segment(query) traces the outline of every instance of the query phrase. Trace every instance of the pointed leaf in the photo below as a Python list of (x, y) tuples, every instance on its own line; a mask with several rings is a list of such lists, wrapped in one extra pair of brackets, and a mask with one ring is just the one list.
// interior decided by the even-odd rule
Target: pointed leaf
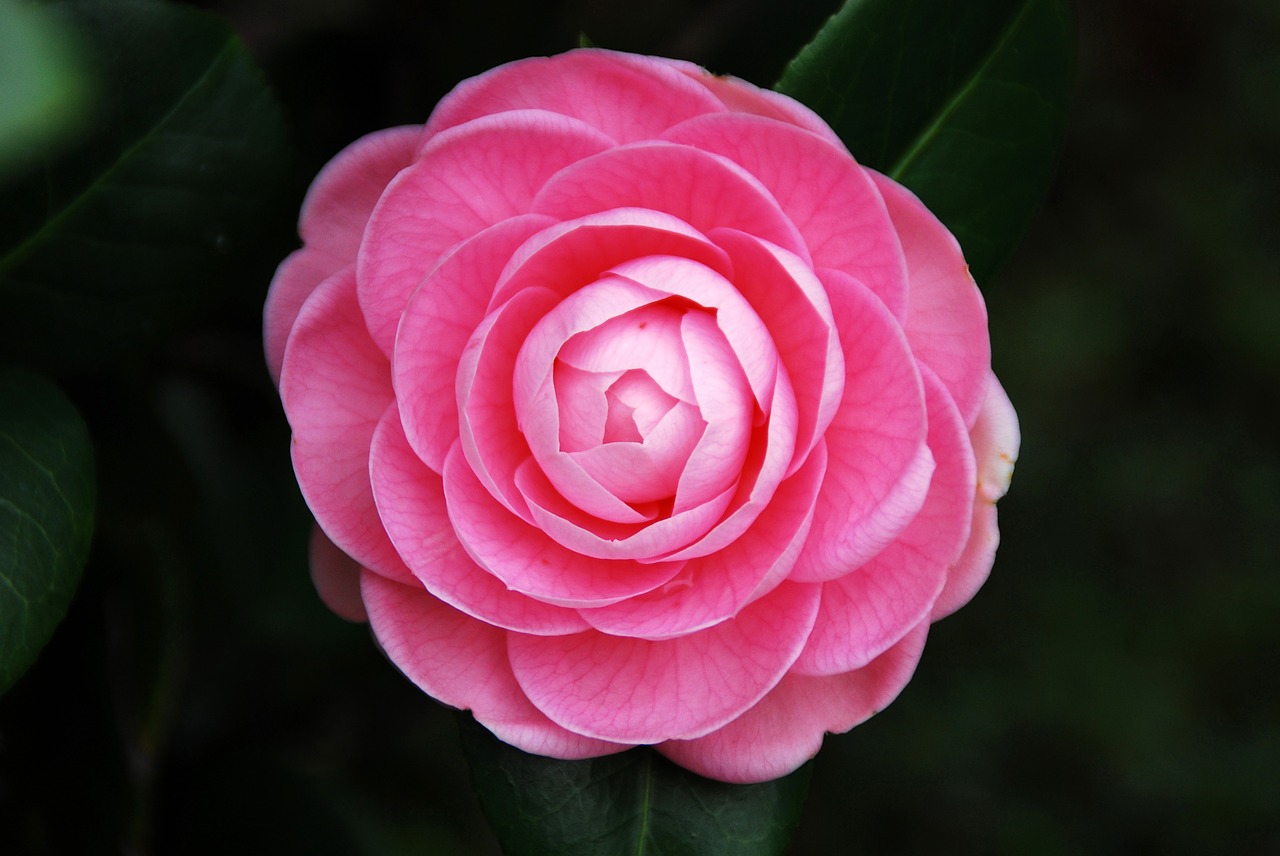
[(808, 787), (811, 764), (784, 778), (755, 785), (732, 785), (706, 779), (678, 767), (647, 747), (585, 761), (563, 761), (527, 754), (498, 740), (465, 713), (458, 721), (475, 788), (506, 856), (597, 856), (601, 854), (625, 854), (637, 856), (769, 856), (783, 853), (798, 821)]
[(93, 454), (87, 430), (76, 409), (51, 382), (39, 376), (22, 371), (0, 370), (0, 692), (4, 691), (30, 666), (66, 612), (86, 561), (93, 526), (95, 484)]
[(860, 162), (886, 173), (911, 189), (955, 234), (980, 285), (990, 277), (1017, 244), (1049, 184), (1064, 131), (1071, 76), (1074, 31), (1067, 0), (849, 0), (787, 68), (777, 88), (813, 108), (829, 122)]
[(99, 367), (104, 359), (139, 349), (209, 302), (211, 286), (227, 258), (257, 238), (279, 186), (286, 152), (282, 119), (256, 67), (225, 23), (210, 15), (166, 2), (70, 2), (41, 7), (84, 46), (80, 60), (96, 88), (81, 117), (85, 133), (0, 189), (0, 354), (57, 372)]

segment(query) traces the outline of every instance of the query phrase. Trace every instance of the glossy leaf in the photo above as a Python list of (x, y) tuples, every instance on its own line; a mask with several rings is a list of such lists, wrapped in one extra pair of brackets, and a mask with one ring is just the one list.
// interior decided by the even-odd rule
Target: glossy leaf
[(85, 133), (0, 189), (0, 354), (56, 372), (99, 368), (105, 360), (140, 349), (210, 303), (212, 286), (228, 258), (256, 239), (280, 184), (286, 152), (282, 119), (261, 75), (229, 28), (216, 17), (175, 4), (130, 1), (57, 3), (43, 8), (84, 46), (80, 60), (97, 87), (81, 118)]
[(94, 518), (95, 480), (93, 454), (87, 430), (76, 409), (50, 381), (25, 371), (0, 370), (0, 692), (4, 691), (30, 666), (64, 615), (77, 586), (88, 553)]
[(32, 159), (40, 148), (48, 145), (73, 123), (76, 111), (81, 107), (85, 85), (64, 34), (43, 8), (14, 0), (0, 0), (0, 80), (5, 82), (0, 88), (0, 178)]
[(586, 761), (561, 761), (527, 754), (497, 740), (465, 713), (458, 718), (473, 783), (506, 856), (596, 856), (600, 854), (625, 854), (637, 856), (765, 856), (783, 853), (798, 821), (808, 787), (811, 764), (782, 779), (755, 785), (733, 785), (709, 780), (686, 771), (646, 747)]
[(1020, 239), (1048, 187), (1063, 136), (1072, 74), (1074, 27), (1066, 0), (849, 0), (787, 68), (777, 88), (812, 107), (830, 123), (861, 163), (886, 173), (911, 189), (956, 235), (980, 285), (995, 272)]

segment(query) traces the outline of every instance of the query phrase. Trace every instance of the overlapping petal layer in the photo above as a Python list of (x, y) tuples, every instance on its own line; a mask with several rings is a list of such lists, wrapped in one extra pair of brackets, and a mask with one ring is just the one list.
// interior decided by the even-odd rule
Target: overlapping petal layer
[(368, 619), (387, 656), (432, 697), (472, 712), (500, 738), (529, 751), (565, 758), (591, 757), (646, 743), (693, 770), (728, 781), (758, 781), (788, 773), (817, 751), (825, 733), (845, 731), (885, 706), (911, 677), (930, 622), (966, 603), (988, 575), (998, 539), (994, 502), (1006, 491), (1019, 440), (1016, 415), (991, 371), (985, 309), (954, 239), (908, 190), (860, 166), (815, 114), (787, 98), (679, 61), (588, 50), (505, 65), (457, 87), (422, 128), (392, 129), (354, 144), (316, 179), (299, 222), (305, 246), (280, 266), (265, 309), (266, 352), (291, 425), (297, 480), (320, 525), (313, 541), (313, 576), (325, 602), (349, 620)]

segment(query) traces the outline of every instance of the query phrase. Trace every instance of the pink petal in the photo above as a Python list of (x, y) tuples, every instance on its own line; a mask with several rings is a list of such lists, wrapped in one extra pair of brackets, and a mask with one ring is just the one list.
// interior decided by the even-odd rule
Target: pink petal
[(328, 608), (341, 617), (351, 622), (366, 622), (368, 617), (360, 593), (360, 583), (361, 569), (357, 563), (343, 552), (327, 537), (319, 526), (314, 526), (309, 543), (309, 562), (312, 581), (321, 599)]
[(529, 446), (519, 426), (513, 388), (513, 378), (519, 352), (531, 329), (556, 304), (556, 296), (545, 289), (529, 288), (519, 293), (482, 322), (464, 351), (456, 376), (456, 392), (461, 444), (471, 468), (490, 492), (516, 514), (531, 520), (514, 480), (515, 471), (530, 455)]
[(419, 460), (407, 442), (395, 405), (389, 407), (374, 436), (371, 457), (371, 473), (374, 494), (383, 523), (396, 549), (427, 590), (451, 606), (489, 624), (535, 634), (559, 634), (577, 632), (589, 626), (572, 610), (536, 601), (506, 588), (498, 579), (477, 565), (465, 552), (454, 533), (447, 512), (442, 479)]
[(655, 748), (679, 765), (710, 778), (737, 783), (763, 782), (789, 774), (818, 753), (825, 733), (844, 733), (886, 707), (909, 681), (922, 652), (928, 625), (924, 622), (898, 644), (862, 669), (840, 675), (817, 677), (788, 674), (757, 705), (721, 729), (698, 739), (668, 741)]
[(665, 60), (706, 87), (731, 111), (753, 114), (786, 122), (819, 135), (837, 147), (845, 148), (838, 136), (818, 115), (798, 101), (774, 91), (760, 88), (744, 80), (728, 75), (714, 74), (693, 63), (676, 60)]
[[(573, 314), (573, 323), (557, 327), (566, 331), (576, 329), (612, 310), (605, 308), (605, 302), (620, 309), (634, 301), (647, 301), (634, 308), (619, 312), (590, 328), (570, 335), (556, 353), (556, 362), (589, 372), (620, 373), (640, 369), (671, 397), (692, 403), (696, 401), (681, 335), (681, 325), (685, 310), (661, 301), (665, 295), (620, 279), (607, 278), (583, 290), (561, 304), (562, 312)], [(587, 307), (588, 302), (599, 306)]]
[(323, 168), (310, 187), (301, 209), (299, 231), (305, 246), (292, 254), (279, 267), (271, 285), (264, 314), (264, 337), (268, 365), (273, 381), (278, 383), (285, 342), (302, 303), (320, 282), (341, 268), (355, 262), (359, 243), (370, 214), (386, 186), (402, 168), (411, 162), (421, 131), (419, 125), (389, 129), (369, 134), (344, 149)]
[(853, 571), (893, 541), (915, 516), (925, 500), (934, 463), (925, 440), (927, 424), (924, 395), (920, 375), (900, 327), (881, 301), (854, 281), (830, 290), (833, 313), (845, 351), (846, 379), (843, 400), (825, 435), (829, 454), (827, 477), (817, 501), (813, 529), (791, 578), (811, 582), (833, 579)]
[(659, 422), (636, 442), (607, 442), (573, 453), (572, 457), (592, 479), (612, 495), (632, 505), (661, 501), (675, 496), (685, 462), (706, 427), (696, 407), (677, 400)]
[(542, 111), (524, 111), (483, 118), (437, 135), (423, 148), (419, 160), (392, 181), (372, 214), (359, 255), (360, 300), (371, 334), (385, 353), (390, 354), (398, 321), (412, 292), (449, 249), (503, 219), (528, 213), (533, 199), (550, 176), (562, 168), (608, 147), (611, 141), (581, 122)]
[(573, 51), (553, 57), (524, 59), (505, 65), (463, 82), (441, 101), (426, 125), (428, 135), (488, 114), (532, 108), (560, 113), (582, 120), (619, 142), (653, 138), (670, 126), (697, 114), (724, 109), (717, 99), (658, 59), (593, 49)]
[(763, 410), (771, 399), (777, 374), (778, 356), (767, 327), (754, 308), (732, 282), (712, 269), (687, 259), (658, 256), (648, 256), (621, 263), (612, 267), (611, 272), (660, 293), (680, 296), (707, 309), (714, 310), (716, 321), (747, 379), (756, 400)]
[(334, 273), (340, 266), (335, 267), (333, 259), (322, 254), (304, 248), (292, 252), (278, 267), (270, 285), (265, 303), (263, 335), (266, 360), (271, 378), (278, 388), (286, 342), (303, 304), (320, 283)]
[(549, 180), (535, 200), (532, 210), (565, 220), (615, 208), (636, 207), (666, 212), (705, 232), (716, 227), (736, 228), (770, 241), (808, 259), (808, 252), (798, 231), (760, 182), (732, 161), (691, 147), (662, 142), (644, 142), (614, 148), (571, 165)]
[(791, 125), (739, 113), (722, 113), (700, 117), (669, 130), (663, 138), (725, 156), (762, 182), (803, 236), (815, 268), (836, 268), (856, 277), (881, 298), (900, 321), (906, 318), (907, 296), (907, 271), (900, 242), (884, 202), (869, 173), (862, 169), (844, 148)]
[(530, 459), (517, 473), (517, 483), (521, 489), (537, 526), (544, 534), (575, 554), (607, 560), (631, 560), (662, 563), (664, 567), (674, 566), (668, 560), (671, 554), (703, 536), (719, 520), (734, 497), (737, 488), (732, 487), (701, 504), (637, 526), (615, 523), (584, 511), (578, 506), (570, 504), (552, 485), (534, 461)]
[(826, 448), (820, 443), (799, 471), (782, 483), (761, 515), (743, 535), (720, 550), (699, 559), (691, 560), (680, 574), (659, 589), (615, 604), (581, 611), (582, 617), (595, 627), (611, 635), (659, 640), (692, 633), (719, 623), (738, 613), (748, 602), (769, 592), (786, 577), (798, 556), (812, 521), (813, 503), (825, 472)]
[(456, 446), (445, 461), (444, 487), (449, 516), (457, 536), (471, 557), (511, 589), (551, 604), (578, 607), (598, 606), (638, 595), (664, 584), (680, 570), (681, 563), (640, 564), (628, 561), (606, 561), (586, 556), (563, 547), (538, 529), (527, 524), (497, 502), (472, 471)]
[(333, 542), (362, 566), (397, 579), (412, 578), (388, 538), (378, 518), (369, 478), (369, 450), (375, 427), (393, 398), (388, 361), (369, 338), (358, 309), (353, 270), (349, 267), (322, 283), (305, 302), (288, 341), (279, 390), (293, 432), (292, 459), (301, 491), (321, 527)]
[(719, 318), (703, 311), (691, 311), (684, 316), (681, 328), (691, 379), (703, 428), (696, 438), (679, 475), (673, 511), (677, 513), (700, 505), (736, 485), (742, 477), (752, 434), (755, 404), (743, 370), (717, 322)]
[(444, 457), (459, 434), (458, 413), (455, 391), (457, 371), (468, 340), (484, 318), (493, 287), (512, 252), (530, 236), (553, 222), (548, 218), (528, 214), (502, 221), (458, 246), (415, 291), (400, 320), (393, 361), (394, 383), (407, 435), (416, 452), (436, 473), (442, 470)]
[(845, 375), (844, 358), (827, 294), (822, 282), (794, 256), (751, 236), (728, 230), (717, 230), (712, 236), (729, 253), (735, 268), (734, 282), (765, 323), (791, 380), (797, 403), (796, 456), (789, 469), (796, 470), (830, 424), (842, 397)]
[(989, 576), (999, 541), (997, 522), (996, 503), (1008, 489), (1020, 444), (1020, 433), (1016, 414), (1004, 390), (992, 374), (987, 396), (971, 432), (971, 438), (977, 463), (977, 485), (970, 539), (963, 552), (948, 576), (946, 584), (934, 607), (932, 621), (944, 617), (969, 601)]
[(817, 604), (817, 587), (786, 583), (743, 610), (735, 618), (694, 634), (661, 641), (621, 638), (593, 632), (561, 637), (540, 637), (510, 634), (508, 649), (516, 679), (535, 706), (570, 731), (605, 740), (632, 743), (652, 743), (672, 738), (701, 736), (740, 715), (775, 686), (797, 654), (812, 623)]
[[(465, 391), (469, 397), (464, 409), (464, 449), (482, 481), (489, 474), (502, 485), (524, 460), (512, 453), (495, 460), (481, 431), (488, 432), (485, 418), (471, 414), (492, 399), (496, 408), (513, 411), (525, 443), (557, 490), (571, 502), (601, 518), (621, 523), (633, 523), (648, 518), (611, 494), (587, 474), (575, 457), (560, 450), (559, 408), (555, 398), (554, 371), (558, 354), (564, 351), (579, 368), (608, 372), (619, 359), (618, 370), (630, 369), (629, 358), (659, 357), (649, 365), (661, 383), (680, 387), (681, 364), (654, 345), (663, 342), (665, 325), (655, 316), (653, 330), (610, 339), (617, 347), (603, 351), (591, 347), (591, 331), (667, 296), (618, 277), (608, 277), (570, 295), (536, 320), (533, 312), (520, 312), (520, 321), (485, 332), (483, 349), (475, 349), (475, 381), (468, 388), (463, 385), (472, 372), (470, 355), (460, 371), (459, 396)], [(537, 307), (547, 306), (555, 297), (547, 290), (530, 288), (517, 293), (493, 315), (504, 319), (539, 294)], [(476, 425), (474, 450), (467, 441), (469, 425)], [(572, 339), (588, 333), (584, 348), (575, 348)], [(523, 510), (525, 503), (512, 499), (511, 506)], [(519, 355), (511, 361), (511, 352), (518, 346)], [(498, 418), (510, 419), (504, 411)], [(506, 424), (500, 429), (506, 437)]]
[(815, 627), (792, 671), (797, 674), (830, 675), (860, 669), (904, 637), (910, 630), (926, 620), (954, 562), (968, 539), (973, 507), (974, 466), (972, 449), (961, 416), (940, 381), (926, 369), (923, 375), (929, 419), (928, 444), (937, 463), (923, 507), (898, 538), (856, 571), (823, 584), (822, 601)]
[(422, 126), (401, 126), (371, 133), (351, 144), (332, 159), (319, 173), (309, 189), (301, 207), (299, 233), (304, 243), (317, 251), (333, 257), (343, 266), (354, 262), (366, 224), (380, 197), (396, 174), (412, 163), (422, 132)]
[(766, 425), (754, 432), (742, 469), (742, 477), (727, 514), (703, 537), (686, 548), (667, 556), (667, 560), (681, 560), (710, 555), (725, 548), (745, 532), (768, 505), (794, 458), (794, 444), (797, 419), (795, 397), (786, 373), (781, 371), (773, 388), (773, 399), (765, 410), (768, 414)]
[(944, 381), (968, 426), (972, 426), (985, 396), (990, 364), (990, 350), (985, 303), (969, 272), (959, 245), (942, 223), (909, 191), (888, 178), (869, 170), (884, 198), (902, 242), (908, 268), (910, 286), (909, 307), (905, 329), (914, 354)]
[(646, 256), (675, 256), (699, 263), (723, 275), (728, 275), (730, 268), (724, 253), (697, 230), (670, 214), (638, 208), (619, 208), (588, 215), (551, 227), (528, 241), (512, 258), (491, 303), (491, 308), (500, 305), (516, 292), (530, 286), (547, 287), (565, 296), (601, 278), (605, 271), (622, 262)]
[(565, 759), (596, 757), (628, 748), (578, 735), (557, 726), (531, 704), (515, 680), (506, 653), (506, 631), (477, 621), (441, 602), (417, 586), (403, 585), (366, 572), (362, 577), (362, 590), (374, 634), (389, 658), (419, 687), (441, 703), (473, 712), (478, 721), (505, 742), (532, 753)]

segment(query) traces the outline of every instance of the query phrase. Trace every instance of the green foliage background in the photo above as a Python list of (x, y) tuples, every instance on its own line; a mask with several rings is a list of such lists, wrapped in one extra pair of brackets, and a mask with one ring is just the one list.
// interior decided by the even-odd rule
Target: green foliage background
[[(972, 604), (934, 628), (918, 675), (893, 707), (845, 737), (831, 738), (817, 761), (792, 853), (1190, 853), (1280, 851), (1280, 833), (1271, 818), (1280, 777), (1280, 579), (1280, 447), (1276, 425), (1280, 365), (1280, 10), (1267, 0), (1230, 0), (1211, 6), (1186, 0), (1078, 0), (1079, 62), (1073, 112), (1054, 190), (1019, 251), (983, 288), (990, 312), (995, 365), (1022, 417), (1024, 445), (1011, 493), (1000, 505), (1003, 540), (993, 577)], [(275, 263), (294, 245), (290, 222), (309, 177), (338, 149), (368, 130), (421, 120), (454, 82), (511, 58), (566, 49), (584, 32), (598, 45), (684, 57), (767, 86), (836, 5), (831, 2), (479, 2), (216, 0), (202, 4), (227, 18), (275, 87), (299, 153), (277, 216), (217, 278), (218, 296), (145, 355), (109, 372), (80, 371), (62, 384), (89, 424), (98, 457), (98, 509), (93, 552), (68, 616), (32, 669), (0, 699), (0, 853), (168, 853), (495, 854), (498, 847), (471, 791), (453, 714), (430, 703), (378, 655), (364, 628), (331, 617), (311, 592), (304, 560), (308, 520), (289, 471), (287, 430), (261, 360), (258, 313)]]

